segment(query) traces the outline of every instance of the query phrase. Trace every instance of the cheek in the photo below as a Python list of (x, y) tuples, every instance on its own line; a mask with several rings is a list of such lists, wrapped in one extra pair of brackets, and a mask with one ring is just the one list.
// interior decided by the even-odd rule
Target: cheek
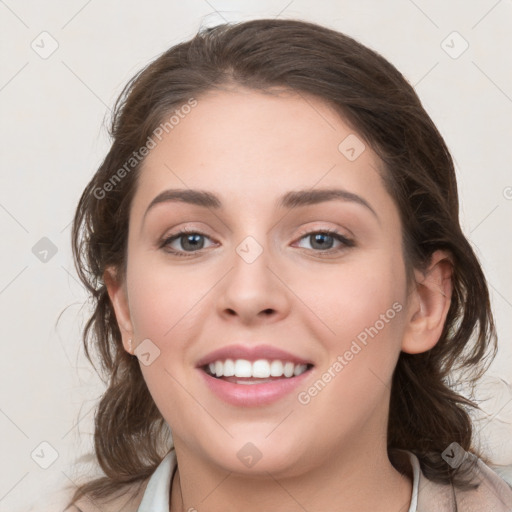
[[(390, 252), (365, 256), (339, 267), (337, 271), (332, 270), (324, 275), (317, 275), (317, 279), (309, 285), (308, 304), (315, 315), (309, 314), (310, 338), (322, 340), (324, 355), (319, 373), (320, 381), (318, 388), (322, 389), (327, 380), (332, 392), (323, 393), (318, 405), (325, 401), (325, 406), (344, 415), (339, 406), (340, 397), (344, 400), (343, 410), (357, 410), (374, 407), (387, 391), (400, 350), (405, 323), (405, 272), (400, 258)], [(307, 287), (303, 287), (301, 293), (307, 297)]]
[(198, 302), (204, 293), (205, 283), (201, 284), (197, 274), (178, 265), (171, 267), (154, 260), (159, 258), (149, 258), (143, 254), (133, 256), (128, 269), (128, 292), (130, 299), (130, 314), (137, 339), (149, 338), (153, 340), (163, 349), (165, 345), (171, 344), (176, 348), (180, 338), (177, 334), (189, 329), (200, 306)]
[(358, 337), (363, 340), (368, 329), (374, 331), (374, 327), (378, 330), (381, 337), (399, 342), (397, 335), (402, 329), (402, 316), (398, 310), (405, 310), (405, 273), (400, 260), (391, 254), (377, 253), (362, 256), (317, 272), (314, 280), (306, 279), (296, 288), (297, 294), (308, 307), (311, 326), (324, 341), (330, 349), (342, 350), (350, 346), (350, 342)]
[(127, 280), (131, 315), (134, 332), (134, 349), (141, 343), (146, 343), (156, 355), (149, 365), (144, 365), (141, 357), (141, 370), (150, 391), (160, 410), (172, 409), (178, 405), (183, 391), (179, 383), (183, 382), (183, 375), (190, 362), (187, 358), (187, 345), (191, 340), (199, 337), (203, 321), (197, 317), (201, 309), (201, 298), (205, 292), (200, 285), (198, 276), (177, 267), (172, 269), (156, 265), (135, 256), (129, 264)]
[(341, 433), (360, 430), (378, 409), (383, 416), (387, 407), (387, 397), (390, 391), (393, 372), (399, 355), (403, 332), (405, 307), (403, 303), (404, 297), (396, 287), (401, 278), (390, 271), (385, 278), (380, 271), (370, 271), (367, 266), (365, 272), (352, 272), (343, 276), (343, 286), (332, 286), (329, 293), (318, 294), (317, 309), (328, 327), (315, 321), (312, 335), (322, 340), (325, 356), (310, 387), (299, 390), (298, 400), (313, 415), (328, 411), (325, 428)]
[(187, 347), (191, 340), (200, 336), (200, 328), (202, 321), (196, 317), (200, 309), (200, 297), (205, 293), (194, 282), (194, 277), (175, 269), (170, 270), (145, 263), (136, 268), (134, 257), (132, 272), (128, 277), (130, 304), (134, 334), (137, 344), (149, 339), (157, 355), (149, 365), (144, 365), (141, 358), (141, 370), (147, 386), (157, 406), (169, 424), (176, 425), (176, 411), (182, 411), (195, 405), (185, 390), (187, 386), (186, 372), (190, 362), (187, 358)]

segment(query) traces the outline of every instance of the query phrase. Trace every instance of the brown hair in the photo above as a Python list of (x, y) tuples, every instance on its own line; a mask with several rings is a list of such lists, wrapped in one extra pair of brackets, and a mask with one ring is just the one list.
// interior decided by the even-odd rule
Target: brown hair
[[(115, 316), (102, 276), (108, 265), (118, 269), (120, 279), (125, 276), (129, 210), (136, 187), (140, 161), (128, 171), (125, 165), (153, 132), (174, 110), (209, 91), (232, 83), (264, 92), (274, 88), (314, 95), (336, 108), (340, 114), (374, 150), (383, 162), (385, 183), (400, 212), (407, 269), (424, 268), (435, 249), (446, 249), (453, 259), (453, 295), (445, 326), (438, 343), (428, 352), (413, 355), (401, 353), (393, 376), (388, 427), (389, 456), (395, 448), (410, 450), (419, 458), (422, 472), (433, 481), (466, 486), (460, 474), (443, 460), (441, 453), (454, 441), (465, 450), (478, 454), (473, 445), (470, 409), (478, 405), (455, 391), (449, 380), (456, 370), (471, 391), (496, 352), (496, 337), (486, 281), (474, 251), (460, 228), (456, 179), (452, 159), (443, 139), (413, 89), (395, 67), (377, 53), (337, 31), (299, 20), (260, 19), (236, 24), (226, 24), (200, 31), (194, 38), (169, 49), (140, 72), (126, 85), (115, 105), (111, 127), (112, 147), (80, 198), (73, 226), (73, 251), (78, 274), (92, 296), (95, 309), (84, 330), (83, 339), (87, 357), (93, 365), (88, 345), (95, 347), (107, 387), (96, 412), (94, 442), (97, 459), (106, 476), (78, 487), (71, 504), (84, 494), (95, 500), (126, 488), (127, 483), (144, 483), (171, 447), (168, 428), (146, 386), (138, 362), (124, 350)], [(114, 175), (124, 166), (126, 173), (113, 184)]]

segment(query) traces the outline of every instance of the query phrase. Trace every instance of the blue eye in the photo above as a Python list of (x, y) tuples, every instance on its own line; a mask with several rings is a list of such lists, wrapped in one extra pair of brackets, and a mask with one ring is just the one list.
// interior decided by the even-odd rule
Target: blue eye
[[(204, 246), (204, 238), (210, 238), (206, 235), (193, 229), (182, 229), (184, 230), (163, 239), (159, 246), (160, 248), (173, 255), (186, 257), (203, 252)], [(299, 240), (310, 238), (313, 252), (319, 253), (319, 255), (336, 253), (355, 245), (354, 241), (346, 237), (334, 229), (327, 229), (323, 230), (301, 232)], [(176, 249), (170, 246), (176, 241), (180, 242), (181, 248)], [(336, 248), (331, 248), (333, 241), (338, 241), (340, 245)]]
[[(348, 247), (352, 247), (355, 245), (354, 241), (349, 239), (340, 233), (335, 229), (325, 229), (327, 230), (311, 231), (302, 232), (300, 240), (305, 239), (309, 239), (312, 246), (316, 245), (319, 250), (314, 252), (327, 253), (335, 253)], [(334, 249), (331, 246), (334, 241), (338, 241), (342, 246)]]
[[(185, 229), (164, 239), (160, 245), (160, 248), (162, 248), (174, 255), (181, 256), (188, 256), (192, 253), (200, 251), (204, 248), (204, 242), (201, 241), (201, 238), (208, 237), (198, 231)], [(184, 250), (178, 250), (171, 248), (169, 248), (174, 241), (180, 241), (181, 245)]]

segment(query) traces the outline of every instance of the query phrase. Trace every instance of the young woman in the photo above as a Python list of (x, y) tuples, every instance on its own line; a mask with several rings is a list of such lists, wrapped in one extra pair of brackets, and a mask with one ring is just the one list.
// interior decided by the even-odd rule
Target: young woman
[(119, 97), (112, 123), (113, 147), (81, 196), (73, 225), (73, 247), (78, 271), (96, 304), (84, 334), (86, 352), (97, 351), (108, 386), (96, 413), (95, 452), (105, 477), (83, 485), (70, 500), (69, 511), (336, 511), (426, 512), (512, 509), (511, 487), (487, 466), (474, 441), (470, 412), (477, 405), (452, 388), (455, 377), (469, 392), (497, 349), (485, 276), (459, 224), (457, 185), (452, 160), (442, 138), (406, 79), (381, 56), (339, 32), (302, 21), (261, 19), (207, 30), (167, 51), (134, 78)]

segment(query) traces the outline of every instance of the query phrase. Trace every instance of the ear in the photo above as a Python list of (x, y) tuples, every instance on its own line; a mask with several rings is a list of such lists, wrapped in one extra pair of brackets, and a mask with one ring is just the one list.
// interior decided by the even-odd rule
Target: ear
[(415, 283), (408, 300), (408, 309), (407, 324), (402, 343), (402, 351), (413, 354), (427, 351), (434, 347), (439, 340), (444, 327), (449, 308), (451, 303), (453, 266), (450, 254), (442, 249), (433, 253), (428, 267), (425, 272), (415, 271)]
[(125, 283), (118, 279), (117, 271), (114, 268), (110, 267), (105, 270), (103, 275), (103, 279), (107, 289), (109, 297), (114, 309), (117, 322), (122, 335), (122, 339), (123, 345), (126, 351), (132, 354), (129, 341), (133, 335), (133, 328), (129, 308), (128, 300)]

